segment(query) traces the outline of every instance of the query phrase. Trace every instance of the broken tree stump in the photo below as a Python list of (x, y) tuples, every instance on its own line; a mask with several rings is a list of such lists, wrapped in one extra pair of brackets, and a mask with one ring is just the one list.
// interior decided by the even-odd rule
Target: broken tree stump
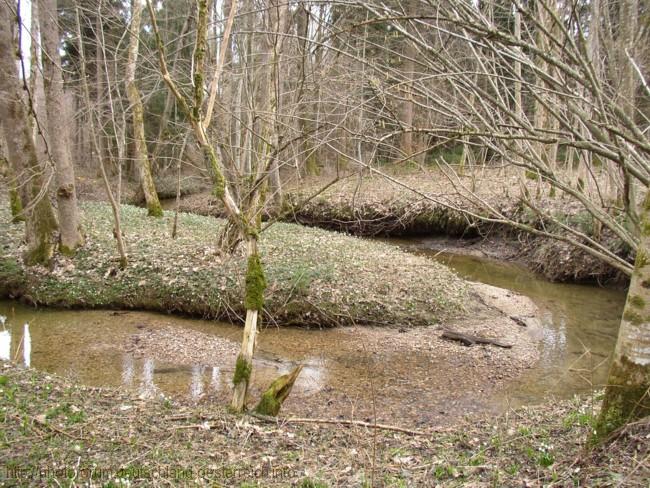
[(256, 414), (271, 416), (277, 416), (283, 403), (288, 396), (303, 367), (301, 364), (290, 373), (277, 378), (264, 393), (255, 409)]
[(449, 330), (445, 330), (441, 337), (444, 339), (459, 341), (464, 345), (469, 347), (475, 344), (485, 344), (492, 345), (497, 347), (506, 348), (512, 348), (512, 344), (507, 344), (495, 339), (487, 338), (483, 337), (464, 334), (454, 331)]

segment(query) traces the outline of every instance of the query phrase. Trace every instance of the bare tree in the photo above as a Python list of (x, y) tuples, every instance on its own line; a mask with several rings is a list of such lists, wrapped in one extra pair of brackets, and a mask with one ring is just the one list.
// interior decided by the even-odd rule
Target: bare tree
[(121, 267), (126, 268), (128, 261), (121, 228), (121, 216), (119, 202), (113, 193), (106, 169), (99, 140), (96, 121), (97, 114), (92, 108), (89, 84), (86, 75), (86, 63), (85, 48), (81, 31), (81, 18), (79, 5), (77, 5), (75, 10), (76, 16), (76, 25), (81, 79), (81, 88), (85, 105), (89, 113), (88, 117), (90, 128), (90, 138), (96, 160), (100, 169), (105, 190), (111, 206), (114, 220), (114, 233)]
[(126, 89), (131, 108), (134, 138), (134, 156), (135, 164), (138, 169), (140, 184), (144, 194), (149, 216), (162, 217), (162, 208), (159, 201), (153, 178), (146, 144), (144, 122), (144, 111), (138, 88), (135, 79), (138, 55), (139, 39), (143, 6), (142, 0), (132, 0), (128, 55), (126, 70)]
[(83, 236), (81, 230), (75, 185), (75, 174), (70, 152), (70, 142), (67, 127), (60, 127), (60, 117), (65, 113), (63, 83), (59, 50), (59, 36), (56, 0), (39, 0), (38, 5), (38, 12), (41, 29), (41, 42), (46, 109), (47, 113), (48, 143), (52, 154), (55, 172), (57, 208), (60, 225), (60, 251), (65, 254), (74, 253), (77, 247), (83, 244)]
[(55, 251), (58, 223), (47, 194), (47, 182), (43, 177), (43, 166), (38, 159), (29, 119), (21, 94), (21, 83), (16, 68), (16, 59), (13, 54), (17, 52), (12, 32), (19, 25), (17, 13), (4, 1), (0, 6), (0, 69), (3, 74), (0, 78), (0, 112), (9, 161), (21, 187), (23, 211), (26, 218), (26, 231), (27, 249), (24, 255), (25, 264), (32, 265), (49, 263)]

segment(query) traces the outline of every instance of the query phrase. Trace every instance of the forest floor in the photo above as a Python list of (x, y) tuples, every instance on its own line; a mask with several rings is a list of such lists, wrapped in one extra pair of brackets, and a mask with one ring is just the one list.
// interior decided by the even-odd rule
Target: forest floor
[[(466, 214), (487, 215), (486, 207), (491, 207), (505, 217), (532, 227), (562, 233), (561, 229), (521, 203), (522, 184), (526, 186), (529, 195), (539, 209), (578, 229), (628, 260), (632, 259), (628, 249), (616, 238), (605, 231), (598, 233), (592, 217), (573, 199), (560, 192), (553, 193), (548, 185), (497, 169), (485, 169), (453, 180), (440, 170), (418, 169), (398, 172), (387, 170), (391, 180), (380, 175), (346, 176), (336, 181), (334, 176), (309, 177), (287, 183), (285, 206), (281, 213), (281, 220), (346, 232), (354, 235), (373, 236), (443, 235), (458, 239), (472, 239), (474, 247), (494, 257), (517, 260), (554, 281), (574, 281), (625, 282), (625, 277), (614, 268), (569, 244), (548, 238), (535, 236), (500, 223), (486, 222)], [(195, 179), (183, 185), (185, 195), (181, 202), (181, 210), (204, 215), (223, 216), (223, 210), (219, 202), (206, 191), (206, 182), (197, 185)], [(168, 209), (174, 207), (174, 200), (167, 202)]]
[[(153, 310), (240, 321), (244, 312), (243, 295), (246, 260), (241, 250), (232, 256), (222, 256), (217, 251), (215, 242), (224, 221), (191, 214), (180, 214), (178, 238), (170, 238), (172, 214), (168, 212), (160, 219), (147, 217), (144, 209), (126, 205), (122, 206), (123, 231), (130, 263), (124, 271), (119, 268), (110, 207), (100, 202), (82, 203), (82, 225), (88, 241), (72, 258), (57, 256), (51, 267), (25, 267), (20, 259), (24, 244), (23, 224), (11, 224), (7, 204), (3, 200), (0, 212), (0, 296), (20, 297), (28, 303), (77, 308), (119, 308)], [(261, 234), (260, 251), (268, 282), (264, 320), (277, 325), (329, 326), (363, 324), (401, 326), (437, 324), (451, 317), (462, 315), (473, 299), (466, 282), (443, 265), (405, 252), (387, 244), (355, 238), (338, 233), (291, 224), (277, 223)]]
[(274, 420), (229, 414), (221, 405), (207, 404), (194, 405), (164, 398), (144, 399), (121, 389), (83, 387), (57, 376), (0, 363), (0, 483), (4, 486), (200, 486), (255, 487), (293, 486), (305, 488), (344, 487), (379, 487), (596, 486), (646, 487), (650, 474), (650, 419), (631, 424), (599, 446), (592, 446), (588, 440), (599, 398), (583, 397), (512, 410), (494, 418), (469, 417), (454, 425), (428, 426), (413, 430), (408, 425), (371, 427), (334, 420), (329, 423), (283, 417)]

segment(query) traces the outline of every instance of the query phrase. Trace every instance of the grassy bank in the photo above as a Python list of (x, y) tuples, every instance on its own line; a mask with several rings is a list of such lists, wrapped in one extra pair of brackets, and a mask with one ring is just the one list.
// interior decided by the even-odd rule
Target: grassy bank
[(4, 363), (0, 365), (0, 460), (0, 483), (4, 486), (76, 486), (93, 481), (95, 486), (216, 486), (251, 487), (296, 486), (305, 488), (344, 487), (475, 486), (607, 486), (646, 487), (650, 472), (648, 461), (650, 422), (642, 421), (617, 434), (605, 445), (592, 449), (586, 443), (593, 418), (593, 399), (581, 398), (538, 407), (518, 409), (493, 419), (468, 419), (458, 425), (423, 429), (414, 434), (388, 430), (373, 431), (367, 427), (317, 423), (269, 422), (250, 417), (235, 417), (216, 405), (190, 406), (166, 399), (143, 400), (122, 390), (78, 387), (65, 379)]
[[(310, 198), (333, 179), (325, 177), (309, 177), (286, 189), (286, 206), (283, 220), (363, 236), (390, 236), (435, 235), (468, 238), (489, 236), (507, 240), (517, 246), (520, 260), (552, 281), (580, 281), (621, 282), (627, 280), (617, 270), (585, 252), (566, 243), (514, 229), (506, 224), (487, 222), (462, 212), (467, 211), (480, 215), (488, 215), (484, 205), (490, 206), (507, 218), (539, 230), (565, 233), (558, 225), (541, 217), (521, 203), (521, 178), (515, 173), (505, 174), (496, 169), (485, 168), (474, 175), (460, 177), (455, 188), (442, 172), (434, 170), (421, 171), (413, 170), (394, 175), (397, 180), (436, 200), (432, 201), (380, 176), (366, 175), (361, 179), (355, 176), (342, 179), (314, 198)], [(607, 230), (599, 231), (591, 216), (574, 201), (560, 192), (552, 193), (548, 185), (542, 185), (532, 179), (525, 179), (525, 184), (531, 198), (540, 209), (551, 214), (563, 223), (578, 229), (631, 262), (632, 258), (628, 249)], [(182, 209), (204, 215), (219, 215), (223, 212), (220, 204), (206, 194), (195, 194), (182, 201)], [(477, 195), (472, 199), (464, 198), (471, 189)]]
[[(243, 296), (245, 261), (243, 255), (218, 256), (214, 243), (224, 221), (190, 214), (181, 214), (179, 237), (170, 239), (172, 214), (168, 213), (161, 219), (148, 218), (144, 209), (126, 205), (122, 207), (122, 220), (130, 264), (124, 271), (118, 267), (109, 205), (87, 201), (82, 207), (82, 223), (87, 242), (72, 259), (58, 257), (52, 269), (23, 267), (20, 257), (24, 232), (22, 224), (11, 224), (7, 204), (3, 200), (0, 211), (0, 296), (22, 297), (27, 302), (52, 306), (90, 308), (101, 307), (141, 309), (183, 313), (196, 316), (237, 320), (243, 313)], [(467, 295), (465, 283), (445, 267), (424, 258), (413, 256), (388, 245), (354, 238), (340, 234), (291, 224), (276, 224), (262, 234), (260, 250), (268, 281), (264, 318), (267, 323), (324, 326), (358, 323), (396, 325), (421, 325), (434, 323), (460, 312)]]

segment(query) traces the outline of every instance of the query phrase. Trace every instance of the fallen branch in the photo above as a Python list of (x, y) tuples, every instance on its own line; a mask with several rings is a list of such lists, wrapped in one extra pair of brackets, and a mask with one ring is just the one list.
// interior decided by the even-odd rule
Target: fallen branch
[(449, 330), (445, 330), (441, 337), (444, 339), (453, 340), (461, 342), (464, 346), (471, 346), (475, 344), (484, 344), (493, 345), (497, 347), (506, 348), (512, 348), (512, 344), (507, 344), (494, 339), (487, 338), (483, 337), (464, 334), (454, 331)]
[(357, 426), (405, 433), (411, 435), (425, 435), (429, 434), (428, 432), (413, 430), (396, 426), (381, 424), (377, 424), (363, 421), (347, 420), (323, 419), (301, 418), (294, 417), (288, 418), (280, 418), (262, 415), (254, 413), (248, 413), (254, 418), (268, 422), (278, 423), (309, 424), (327, 424), (340, 425)]

